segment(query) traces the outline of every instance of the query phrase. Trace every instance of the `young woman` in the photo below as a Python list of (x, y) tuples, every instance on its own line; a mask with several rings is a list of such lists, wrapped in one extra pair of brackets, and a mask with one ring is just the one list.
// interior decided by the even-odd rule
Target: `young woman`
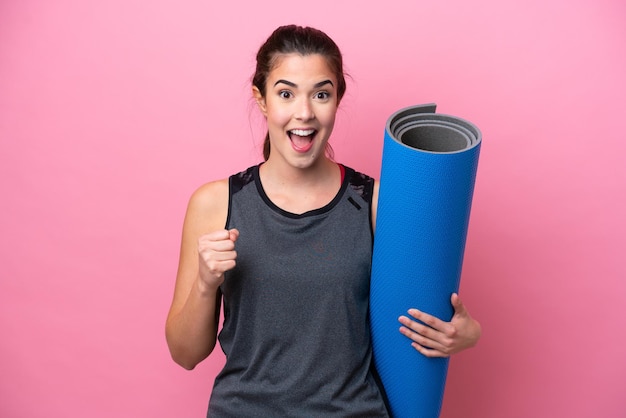
[[(369, 285), (378, 185), (375, 180), (331, 160), (328, 146), (338, 106), (346, 88), (340, 51), (334, 42), (320, 30), (295, 26), (279, 27), (258, 51), (252, 93), (267, 122), (268, 132), (264, 146), (265, 162), (225, 179), (203, 185), (191, 197), (185, 219), (175, 291), (166, 326), (166, 335), (172, 358), (185, 369), (192, 369), (212, 352), (216, 344), (220, 306), (224, 301), (224, 323), (218, 338), (227, 362), (215, 381), (209, 406), (210, 417), (359, 416), (388, 417), (381, 391), (374, 378), (368, 319)], [(399, 330), (420, 354), (433, 357), (448, 356), (474, 345), (480, 336), (480, 325), (469, 315), (456, 294), (450, 298), (456, 314), (448, 323), (412, 308), (399, 319)]]

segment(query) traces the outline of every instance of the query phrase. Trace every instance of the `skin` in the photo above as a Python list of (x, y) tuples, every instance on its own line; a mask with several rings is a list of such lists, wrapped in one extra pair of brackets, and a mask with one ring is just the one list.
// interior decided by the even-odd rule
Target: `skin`
[[(333, 128), (339, 99), (336, 92), (337, 80), (323, 56), (289, 54), (279, 57), (268, 77), (265, 93), (253, 88), (253, 96), (266, 119), (270, 136), (271, 150), (269, 158), (260, 168), (260, 176), (265, 192), (272, 202), (284, 210), (299, 214), (325, 206), (334, 198), (342, 185), (338, 165), (326, 156), (325, 149)], [(219, 285), (224, 281), (224, 272), (234, 268), (237, 259), (236, 244), (239, 233), (236, 229), (224, 230), (228, 208), (228, 178), (202, 185), (191, 197), (184, 222), (179, 264), (173, 299), (166, 323), (166, 337), (173, 360), (186, 369), (192, 369), (213, 351), (217, 339), (220, 299)], [(449, 323), (413, 308), (399, 318), (399, 332), (406, 336), (417, 351), (428, 357), (447, 357), (475, 345), (481, 334), (480, 324), (471, 317), (457, 295), (453, 294), (450, 301), (456, 312)], [(293, 130), (314, 131), (312, 140), (293, 141)], [(371, 222), (375, 222), (379, 185), (375, 182)]]
[[(302, 56), (294, 54), (279, 59), (276, 66), (269, 75), (265, 95), (253, 87), (253, 94), (261, 111), (266, 118), (270, 137), (271, 150), (269, 158), (260, 168), (260, 175), (267, 195), (278, 206), (292, 213), (301, 213), (324, 206), (332, 200), (340, 188), (340, 172), (338, 166), (326, 157), (325, 150), (334, 125), (338, 102), (335, 88), (337, 81), (335, 75), (329, 70), (324, 58), (319, 55)], [(316, 130), (308, 152), (300, 152), (295, 149), (289, 133), (293, 129)]]

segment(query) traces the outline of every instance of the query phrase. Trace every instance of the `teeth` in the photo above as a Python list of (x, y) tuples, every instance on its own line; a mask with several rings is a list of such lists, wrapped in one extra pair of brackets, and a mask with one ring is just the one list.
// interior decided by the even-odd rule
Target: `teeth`
[(306, 130), (295, 129), (290, 131), (293, 134), (300, 136), (307, 136), (311, 135), (316, 131), (312, 129)]

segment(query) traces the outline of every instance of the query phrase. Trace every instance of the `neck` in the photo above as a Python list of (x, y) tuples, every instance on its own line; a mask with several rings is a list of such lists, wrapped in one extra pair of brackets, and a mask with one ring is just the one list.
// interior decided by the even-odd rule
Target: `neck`
[(302, 187), (302, 186), (319, 184), (333, 179), (338, 169), (337, 164), (325, 156), (316, 160), (312, 164), (305, 167), (300, 167), (294, 166), (281, 159), (272, 160), (271, 155), (268, 160), (262, 164), (260, 169), (264, 180), (275, 184), (278, 183), (285, 187), (293, 186)]
[(315, 165), (302, 168), (269, 160), (261, 165), (259, 175), (264, 190), (269, 199), (277, 206), (289, 212), (298, 214), (323, 207), (335, 197), (341, 186), (340, 170), (337, 164), (326, 157), (317, 161)]

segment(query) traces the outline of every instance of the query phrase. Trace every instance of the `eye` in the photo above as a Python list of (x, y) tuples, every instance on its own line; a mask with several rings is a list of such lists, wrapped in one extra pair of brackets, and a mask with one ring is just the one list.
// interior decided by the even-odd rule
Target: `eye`
[(325, 91), (320, 91), (315, 94), (315, 98), (319, 100), (323, 100), (324, 101), (330, 98), (330, 93), (329, 93)]
[(291, 92), (287, 90), (281, 90), (279, 93), (279, 97), (283, 99), (288, 99), (292, 97), (293, 96)]

